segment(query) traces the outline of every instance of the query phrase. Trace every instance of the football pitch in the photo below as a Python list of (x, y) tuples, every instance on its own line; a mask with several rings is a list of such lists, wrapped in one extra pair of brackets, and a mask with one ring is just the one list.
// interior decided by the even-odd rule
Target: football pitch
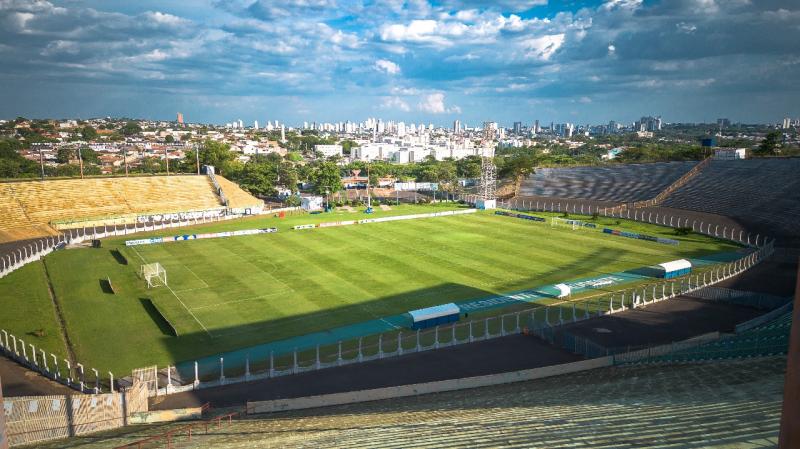
[[(129, 374), (131, 368), (157, 364), (162, 366), (258, 344), (398, 314), (417, 308), (505, 293), (577, 278), (628, 270), (684, 257), (694, 257), (736, 249), (732, 244), (697, 235), (677, 236), (668, 228), (603, 218), (596, 219), (597, 224), (680, 240), (678, 247), (607, 235), (593, 229), (574, 230), (481, 212), (474, 214), (305, 230), (290, 230), (296, 224), (366, 218), (363, 213), (338, 212), (327, 214), (253, 218), (150, 233), (155, 236), (273, 227), (279, 228), (277, 233), (126, 247), (123, 238), (105, 239), (101, 249), (82, 248), (56, 252), (46, 258), (41, 268), (16, 272), (0, 281), (0, 286), (15, 285), (15, 295), (23, 295), (30, 288), (32, 300), (47, 312), (47, 294), (41, 291), (48, 275), (63, 317), (63, 324), (77, 359), (86, 365), (112, 371), (118, 376)], [(141, 264), (158, 262), (167, 270), (168, 286), (148, 289), (138, 274)], [(457, 205), (398, 206), (388, 212), (378, 211), (375, 216), (412, 214), (456, 209)], [(4, 310), (4, 327), (22, 335), (32, 331), (13, 310)], [(65, 353), (58, 345), (58, 321), (36, 325), (44, 329), (49, 351)], [(113, 292), (104, 283), (110, 279)]]

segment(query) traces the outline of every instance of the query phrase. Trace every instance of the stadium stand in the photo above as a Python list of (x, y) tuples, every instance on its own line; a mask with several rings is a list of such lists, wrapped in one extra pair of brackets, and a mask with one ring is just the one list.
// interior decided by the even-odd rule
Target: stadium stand
[(243, 190), (236, 184), (219, 175), (216, 175), (216, 179), (228, 201), (228, 207), (235, 209), (241, 209), (259, 207), (263, 206), (263, 201), (257, 198)]
[[(167, 213), (215, 209), (223, 207), (208, 178), (204, 176), (160, 176), (154, 177), (102, 178), (15, 182), (0, 184), (0, 218), (0, 241), (9, 241), (54, 234), (50, 226), (57, 222), (105, 219), (151, 213)], [(229, 191), (234, 191), (232, 182)]]
[(697, 176), (671, 194), (661, 204), (666, 207), (711, 213), (730, 217), (739, 221), (746, 227), (763, 230), (779, 238), (783, 236), (797, 236), (800, 226), (800, 162), (800, 158), (772, 158), (766, 159), (734, 160), (730, 161), (714, 160)]
[(629, 202), (649, 199), (654, 197), (694, 167), (697, 161), (686, 161), (684, 162), (674, 162), (559, 168), (539, 168), (521, 184), (518, 196), (539, 196), (563, 198), (577, 198), (616, 202)]
[(643, 360), (642, 362), (677, 362), (706, 361), (722, 359), (753, 357), (760, 357), (783, 354), (787, 352), (789, 341), (789, 335), (792, 322), (792, 311), (782, 315), (776, 319), (763, 325), (702, 345)]
[[(429, 447), (591, 447), (595, 448), (642, 447), (773, 447), (777, 441), (786, 358), (778, 357), (720, 362), (711, 364), (620, 366), (513, 384), (272, 415), (252, 416), (194, 433), (190, 444), (185, 435), (172, 438), (172, 447), (345, 447), (386, 448), (420, 446)], [(118, 447), (186, 424), (176, 423), (162, 426), (133, 426), (113, 432), (60, 441), (41, 447), (80, 448)]]

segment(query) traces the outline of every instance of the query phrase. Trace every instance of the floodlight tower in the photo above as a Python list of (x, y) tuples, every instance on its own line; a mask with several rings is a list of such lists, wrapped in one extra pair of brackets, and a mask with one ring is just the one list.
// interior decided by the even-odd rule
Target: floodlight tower
[(483, 134), (481, 144), (481, 175), (479, 187), (478, 198), (475, 205), (479, 209), (492, 209), (496, 208), (496, 168), (493, 161), (494, 153), (494, 130), (491, 122), (484, 122)]

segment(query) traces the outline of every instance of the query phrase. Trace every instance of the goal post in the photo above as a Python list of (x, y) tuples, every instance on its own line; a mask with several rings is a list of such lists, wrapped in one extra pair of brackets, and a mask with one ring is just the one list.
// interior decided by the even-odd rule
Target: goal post
[(143, 264), (141, 267), (141, 276), (147, 283), (148, 288), (157, 287), (162, 285), (167, 286), (167, 275), (166, 271), (160, 263), (156, 262), (155, 263)]
[(583, 222), (579, 220), (576, 220), (558, 217), (552, 217), (551, 223), (551, 227), (567, 227), (573, 230), (580, 229), (583, 227)]

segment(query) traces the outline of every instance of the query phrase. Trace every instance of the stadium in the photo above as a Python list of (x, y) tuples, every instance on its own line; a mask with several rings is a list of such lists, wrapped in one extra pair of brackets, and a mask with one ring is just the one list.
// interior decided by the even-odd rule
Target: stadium
[[(600, 439), (623, 438), (634, 446), (659, 446), (663, 441), (743, 446), (776, 441), (797, 274), (800, 159), (780, 158), (726, 161), (710, 158), (700, 161), (537, 169), (493, 209), (471, 194), (433, 202), (398, 196), (364, 215), (364, 208), (340, 207), (314, 214), (297, 207), (272, 209), (209, 167), (206, 174), (0, 182), (0, 278), (2, 367), (6, 430), (11, 446), (50, 442), (55, 447), (154, 447), (177, 442), (212, 445), (231, 440), (244, 447), (327, 444), (386, 448), (396, 444), (406, 422), (423, 423), (419, 435), (437, 446), (515, 445), (536, 440), (544, 447), (577, 446), (588, 432)], [(733, 432), (713, 433), (714, 422), (734, 423)], [(635, 409), (637, 429), (630, 426), (630, 412)]]

